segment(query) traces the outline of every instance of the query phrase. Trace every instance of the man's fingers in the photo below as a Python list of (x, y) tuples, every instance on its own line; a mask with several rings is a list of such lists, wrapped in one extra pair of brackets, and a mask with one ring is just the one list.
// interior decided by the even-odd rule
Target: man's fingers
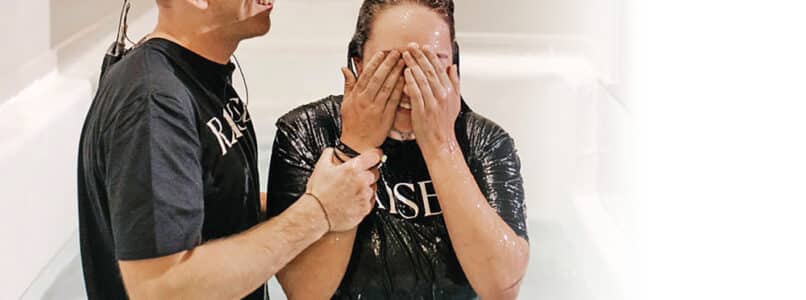
[(382, 155), (379, 149), (374, 149), (363, 153), (357, 157), (351, 160), (350, 163), (355, 169), (360, 170), (367, 170), (375, 166), (380, 162)]
[(360, 91), (364, 90), (369, 83), (374, 74), (386, 57), (386, 53), (381, 51), (377, 53), (372, 57), (359, 76), (356, 86), (356, 88)]
[(319, 167), (320, 165), (325, 166), (332, 166), (336, 164), (333, 161), (334, 149), (332, 148), (328, 148), (324, 149), (315, 167)]
[(361, 184), (365, 186), (370, 186), (374, 184), (378, 181), (376, 176), (371, 171), (367, 170), (360, 173), (359, 178)]

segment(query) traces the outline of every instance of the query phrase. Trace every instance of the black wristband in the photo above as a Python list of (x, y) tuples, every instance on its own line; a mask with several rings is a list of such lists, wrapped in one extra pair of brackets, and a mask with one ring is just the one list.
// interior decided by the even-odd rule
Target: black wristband
[(333, 154), (334, 156), (339, 162), (343, 164), (344, 163), (346, 163), (346, 160), (342, 159), (340, 155), (339, 154), (340, 151), (337, 150), (336, 152), (335, 150)]
[(359, 153), (350, 147), (345, 144), (339, 139), (337, 139), (335, 148), (350, 158), (354, 158), (361, 155)]

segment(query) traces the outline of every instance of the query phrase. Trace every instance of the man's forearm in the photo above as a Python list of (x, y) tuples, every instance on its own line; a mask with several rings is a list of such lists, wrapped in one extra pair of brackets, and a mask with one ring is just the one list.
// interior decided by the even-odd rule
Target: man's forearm
[(460, 151), (428, 153), (426, 159), (451, 240), (459, 261), (471, 284), (483, 299), (513, 299), (517, 297), (517, 290), (520, 280), (523, 276), (528, 262), (528, 243), (510, 228), (490, 205), (476, 183)]
[(159, 299), (231, 299), (243, 297), (264, 283), (306, 248), (322, 237), (329, 228), (323, 212), (314, 199), (304, 196), (280, 216), (238, 235), (204, 244), (188, 252), (180, 261), (161, 276), (129, 291), (132, 298)]
[(340, 284), (345, 273), (350, 260), (357, 230), (353, 229), (347, 232), (332, 233), (328, 234), (304, 251), (281, 271), (277, 275), (278, 280), (282, 286), (288, 298), (292, 300), (299, 299), (330, 299)]

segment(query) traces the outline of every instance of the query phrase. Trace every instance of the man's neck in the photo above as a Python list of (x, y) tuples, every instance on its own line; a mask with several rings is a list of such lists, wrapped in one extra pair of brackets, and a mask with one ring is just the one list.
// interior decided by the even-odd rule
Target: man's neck
[(199, 31), (187, 30), (163, 24), (159, 24), (152, 34), (147, 38), (161, 38), (172, 41), (189, 50), (211, 61), (221, 64), (227, 64), (238, 46), (239, 40), (229, 37), (225, 37), (217, 31), (197, 30)]

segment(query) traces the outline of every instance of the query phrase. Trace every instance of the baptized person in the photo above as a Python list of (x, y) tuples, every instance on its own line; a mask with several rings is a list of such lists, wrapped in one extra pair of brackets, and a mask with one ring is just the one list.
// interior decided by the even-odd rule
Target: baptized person
[(290, 299), (516, 299), (528, 263), (528, 246), (523, 187), (519, 160), (512, 138), (495, 123), (472, 111), (462, 102), (458, 67), (455, 60), (454, 2), (449, 0), (365, 0), (361, 8), (356, 32), (350, 45), (350, 58), (356, 65), (356, 77), (348, 67), (341, 70), (345, 78), (344, 96), (330, 96), (298, 108), (280, 118), (272, 154), (268, 188), (268, 212), (270, 217), (278, 216), (306, 192), (306, 184), (324, 148), (336, 147), (335, 163), (352, 164), (357, 154), (381, 149), (389, 159), (381, 166), (374, 209), (355, 229), (330, 233), (307, 249), (278, 274), (279, 281)]

